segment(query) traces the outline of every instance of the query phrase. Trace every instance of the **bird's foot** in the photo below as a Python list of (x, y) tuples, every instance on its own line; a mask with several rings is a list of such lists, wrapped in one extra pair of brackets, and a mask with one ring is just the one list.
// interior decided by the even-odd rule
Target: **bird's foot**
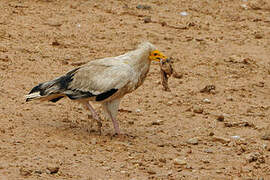
[(136, 137), (132, 135), (119, 133), (114, 133), (116, 134), (112, 135), (112, 138), (116, 138), (122, 141), (129, 139), (135, 139)]
[(87, 117), (92, 119), (92, 118), (96, 121), (98, 128), (98, 132), (100, 136), (102, 133), (102, 123), (98, 115), (93, 114), (91, 115), (87, 115), (89, 116)]

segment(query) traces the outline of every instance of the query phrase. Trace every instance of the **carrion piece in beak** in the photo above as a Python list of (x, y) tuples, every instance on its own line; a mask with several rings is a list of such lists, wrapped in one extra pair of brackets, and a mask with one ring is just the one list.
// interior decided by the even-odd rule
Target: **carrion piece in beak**
[(173, 75), (173, 77), (178, 78), (182, 78), (182, 75), (177, 73), (174, 68), (173, 63), (173, 62), (172, 58), (165, 58), (167, 59), (162, 59), (160, 62), (161, 75), (161, 79), (163, 87), (163, 90), (167, 91), (171, 91), (168, 85), (168, 80), (171, 75)]

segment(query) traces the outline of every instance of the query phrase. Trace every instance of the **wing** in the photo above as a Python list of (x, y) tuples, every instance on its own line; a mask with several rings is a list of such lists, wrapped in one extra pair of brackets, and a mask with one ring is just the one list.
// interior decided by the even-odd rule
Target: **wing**
[(65, 94), (72, 99), (76, 99), (87, 98), (95, 96), (97, 101), (101, 101), (109, 97), (115, 93), (120, 89), (129, 83), (132, 79), (134, 73), (132, 68), (128, 65), (124, 63), (115, 62), (110, 64), (108, 60), (106, 63), (98, 62), (92, 62), (83, 66), (79, 69), (76, 72), (73, 76), (71, 81), (68, 86)]

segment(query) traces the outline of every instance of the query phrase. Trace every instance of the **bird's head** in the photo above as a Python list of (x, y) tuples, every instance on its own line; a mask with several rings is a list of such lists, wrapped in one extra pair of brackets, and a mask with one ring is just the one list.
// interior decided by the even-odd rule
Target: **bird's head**
[(161, 51), (155, 50), (151, 52), (149, 56), (149, 60), (154, 61), (160, 62), (162, 59), (167, 59), (167, 57), (162, 54), (164, 53), (159, 52)]

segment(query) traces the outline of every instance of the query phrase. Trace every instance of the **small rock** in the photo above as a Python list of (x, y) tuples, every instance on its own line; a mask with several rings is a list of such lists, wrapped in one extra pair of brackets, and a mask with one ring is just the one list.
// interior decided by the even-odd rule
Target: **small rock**
[(209, 135), (209, 136), (213, 136), (214, 134), (214, 132), (210, 132)]
[(195, 106), (194, 108), (193, 106), (193, 112), (195, 113), (202, 114), (203, 112), (203, 108), (199, 106)]
[(129, 125), (133, 125), (134, 123), (135, 122), (131, 120), (129, 121), (128, 122)]
[[(177, 72), (173, 73), (173, 77), (179, 79), (180, 79), (184, 76), (183, 75), (182, 73), (175, 73)], [(182, 84), (180, 80), (179, 83), (180, 84)]]
[(148, 23), (152, 22), (151, 17), (145, 17), (143, 21), (145, 22), (143, 23)]
[(212, 102), (208, 99), (206, 98), (202, 100), (203, 102), (208, 104)]
[(241, 4), (240, 6), (244, 9), (246, 9), (244, 10), (248, 9), (248, 6), (245, 4)]
[(38, 174), (42, 174), (42, 171), (40, 170), (35, 170), (34, 173)]
[(229, 96), (225, 99), (228, 101), (233, 101), (233, 97), (231, 96)]
[(198, 139), (199, 138), (195, 137), (193, 138), (192, 138), (188, 140), (187, 141), (188, 144), (197, 145), (198, 143)]
[(174, 164), (177, 165), (186, 165), (187, 164), (186, 160), (178, 159), (180, 158), (175, 158), (173, 161)]
[(55, 46), (59, 46), (61, 44), (56, 40), (52, 42), (52, 45)]
[(96, 138), (92, 138), (91, 140), (91, 144), (95, 145), (97, 143), (97, 139)]
[(187, 16), (189, 14), (185, 11), (183, 11), (179, 13), (181, 14), (179, 15), (183, 16)]
[(270, 140), (270, 130), (268, 130), (265, 132), (264, 133), (261, 137), (262, 140)]
[(152, 121), (152, 125), (163, 125), (164, 123), (164, 121), (162, 120), (157, 120), (153, 122)]
[(223, 122), (224, 120), (224, 115), (222, 114), (220, 115), (218, 115), (217, 118), (218, 121)]
[(167, 176), (171, 176), (173, 173), (173, 171), (171, 170), (167, 172)]
[(202, 89), (199, 91), (202, 93), (210, 93), (216, 89), (215, 85), (207, 85)]
[(234, 55), (229, 56), (228, 60), (227, 61), (227, 62), (236, 63), (242, 63), (242, 57), (238, 55), (232, 54)]
[(235, 136), (231, 136), (232, 139), (239, 140), (240, 138), (240, 136), (236, 135)]
[(209, 153), (213, 153), (213, 150), (211, 149), (205, 149), (204, 152)]
[(248, 154), (247, 154), (245, 158), (246, 158), (246, 160), (250, 163), (258, 160), (259, 154), (257, 153), (250, 153)]
[(50, 174), (54, 174), (58, 173), (59, 169), (60, 169), (59, 166), (55, 165), (50, 165), (47, 167), (47, 171), (48, 170)]
[(216, 170), (216, 173), (220, 174), (223, 173), (222, 170)]
[(214, 135), (212, 140), (215, 142), (219, 142), (223, 143), (223, 144), (231, 142), (229, 141), (231, 140), (226, 138), (215, 136)]
[(162, 25), (160, 26), (166, 26), (168, 24), (164, 21), (163, 20), (160, 24)]
[(263, 149), (267, 150), (268, 148), (267, 144), (263, 144), (262, 147)]
[(140, 109), (136, 109), (135, 111), (136, 113), (140, 113), (142, 111)]
[(170, 101), (167, 103), (169, 106), (173, 105), (173, 103), (174, 102)]
[(260, 32), (256, 32), (254, 35), (255, 38), (258, 39), (262, 39), (263, 38), (263, 34)]
[(137, 9), (148, 10), (152, 9), (151, 8), (151, 6), (147, 5), (142, 5), (140, 4), (136, 6)]
[(159, 161), (163, 163), (166, 163), (166, 159), (164, 158), (159, 158)]
[(58, 21), (54, 18), (50, 18), (52, 19), (47, 19), (47, 22), (43, 23), (46, 25), (58, 27), (62, 25), (64, 23), (59, 21)]
[(27, 169), (23, 168), (20, 168), (20, 174), (23, 176), (27, 176), (31, 175), (32, 171), (32, 170)]
[(147, 172), (147, 173), (152, 175), (157, 173), (152, 169), (149, 169)]
[(202, 159), (202, 162), (205, 163), (210, 163), (210, 161), (206, 159)]

